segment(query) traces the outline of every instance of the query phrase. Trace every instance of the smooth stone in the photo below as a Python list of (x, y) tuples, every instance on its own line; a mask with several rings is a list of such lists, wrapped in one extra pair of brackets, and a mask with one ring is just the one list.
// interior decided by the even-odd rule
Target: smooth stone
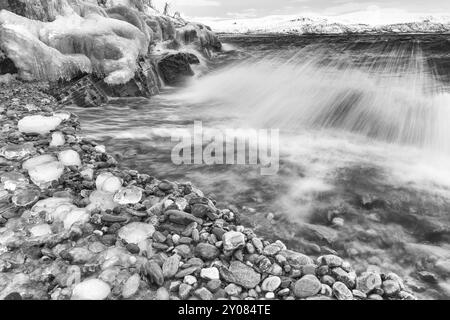
[(105, 300), (108, 296), (110, 294), (111, 290), (110, 286), (105, 282), (101, 280), (97, 279), (90, 279), (82, 282), (76, 285), (73, 290), (71, 300)]
[(333, 291), (333, 295), (339, 300), (353, 300), (353, 296), (352, 292), (344, 283), (340, 282), (335, 282), (333, 285), (332, 289)]
[(295, 268), (299, 268), (305, 265), (309, 265), (314, 264), (314, 261), (309, 257), (303, 254), (294, 251), (288, 250), (283, 250), (278, 253), (282, 256), (285, 257), (287, 261), (291, 266)]
[(170, 299), (170, 294), (168, 290), (164, 287), (160, 287), (156, 292), (155, 299), (158, 300), (165, 301)]
[(40, 194), (39, 190), (33, 189), (28, 189), (30, 188), (26, 189), (19, 189), (15, 191), (13, 196), (11, 200), (15, 206), (20, 207), (25, 207), (31, 205), (36, 202), (37, 202), (39, 198), (41, 193)]
[(311, 275), (306, 275), (300, 279), (295, 283), (294, 288), (294, 293), (296, 297), (301, 298), (305, 298), (313, 296), (317, 294), (321, 291), (322, 287), (322, 285), (318, 279), (315, 276)]
[(254, 288), (260, 283), (261, 279), (261, 275), (254, 270), (250, 267), (243, 263), (239, 261), (232, 261), (229, 268), (221, 268), (221, 276), (227, 281), (239, 285), (248, 289)]
[(208, 289), (204, 288), (200, 288), (196, 290), (194, 294), (202, 300), (209, 301), (209, 300), (213, 300), (214, 296), (213, 295)]
[(331, 268), (337, 267), (341, 267), (343, 263), (342, 257), (341, 259), (340, 257), (333, 255), (326, 255), (318, 258), (319, 264), (323, 265), (324, 264), (330, 267)]
[(367, 295), (369, 293), (375, 289), (381, 287), (382, 283), (382, 279), (378, 273), (368, 272), (366, 272), (357, 278), (356, 285), (356, 289), (362, 292)]
[(125, 283), (122, 289), (122, 297), (126, 299), (127, 299), (135, 295), (139, 289), (140, 281), (141, 280), (139, 274), (135, 274), (128, 278), (128, 279)]
[(206, 260), (213, 260), (219, 256), (220, 252), (218, 248), (213, 245), (206, 243), (202, 243), (198, 244), (195, 250), (196, 256), (198, 256)]
[(163, 274), (165, 278), (170, 279), (168, 278), (172, 278), (177, 274), (179, 267), (179, 266), (181, 259), (179, 255), (175, 254), (165, 260), (162, 267)]
[(138, 222), (133, 222), (121, 228), (118, 233), (119, 238), (120, 238), (128, 243), (138, 244), (146, 239), (151, 238), (155, 230), (154, 225), (150, 224)]
[(261, 286), (261, 289), (264, 291), (268, 292), (272, 292), (276, 290), (280, 287), (282, 281), (281, 280), (278, 276), (270, 276), (264, 280)]

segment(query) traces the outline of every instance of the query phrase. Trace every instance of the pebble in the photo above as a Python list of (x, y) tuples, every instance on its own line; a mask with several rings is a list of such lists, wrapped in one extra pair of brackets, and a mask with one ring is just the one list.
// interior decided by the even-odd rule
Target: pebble
[(270, 276), (264, 280), (261, 286), (261, 289), (264, 291), (268, 292), (272, 292), (276, 290), (280, 287), (281, 283), (281, 279), (277, 276)]
[(199, 243), (196, 247), (195, 252), (197, 256), (208, 261), (208, 260), (212, 260), (216, 259), (219, 255), (220, 253), (219, 249), (215, 246), (207, 243)]
[(321, 291), (322, 285), (318, 279), (315, 276), (311, 275), (306, 275), (300, 279), (295, 283), (294, 288), (294, 293), (296, 297), (301, 298), (305, 298), (313, 296), (317, 294)]
[(165, 260), (162, 267), (164, 278), (169, 279), (174, 277), (177, 273), (179, 268), (180, 260), (181, 260), (180, 256), (175, 254)]
[(212, 268), (203, 268), (200, 273), (200, 277), (203, 279), (208, 280), (219, 280), (220, 278), (219, 270), (215, 267), (210, 267)]
[(352, 293), (347, 287), (344, 283), (340, 282), (335, 282), (333, 285), (332, 290), (333, 288), (333, 295), (339, 300), (353, 300), (353, 295)]
[(233, 251), (244, 246), (245, 244), (245, 235), (240, 232), (231, 231), (226, 233), (222, 235), (223, 246), (224, 250), (229, 251)]
[(150, 224), (138, 222), (133, 222), (121, 228), (118, 233), (119, 238), (120, 238), (128, 243), (138, 244), (146, 239), (151, 238), (155, 230), (154, 225)]
[(360, 291), (365, 294), (367, 294), (374, 290), (375, 288), (379, 288), (382, 284), (382, 280), (379, 274), (371, 272), (366, 272), (357, 278), (356, 289)]
[(135, 274), (128, 278), (128, 279), (125, 283), (122, 289), (122, 294), (123, 298), (127, 299), (130, 298), (136, 294), (139, 289), (140, 281), (141, 280), (139, 274)]
[(74, 287), (71, 299), (74, 300), (104, 300), (108, 297), (111, 292), (110, 286), (105, 282), (101, 280), (97, 279), (88, 279), (81, 282)]

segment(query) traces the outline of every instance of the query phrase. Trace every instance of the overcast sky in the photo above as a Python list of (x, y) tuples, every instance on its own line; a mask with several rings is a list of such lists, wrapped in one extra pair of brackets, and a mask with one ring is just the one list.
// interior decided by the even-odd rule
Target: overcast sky
[(261, 17), (271, 15), (296, 14), (315, 14), (333, 16), (362, 11), (401, 12), (410, 13), (431, 14), (435, 13), (442, 14), (450, 14), (450, 0), (380, 0), (376, 1), (368, 0), (154, 0), (156, 6), (163, 6), (163, 3), (167, 1), (171, 5), (172, 11), (180, 11), (184, 16), (191, 17), (201, 17), (228, 19)]

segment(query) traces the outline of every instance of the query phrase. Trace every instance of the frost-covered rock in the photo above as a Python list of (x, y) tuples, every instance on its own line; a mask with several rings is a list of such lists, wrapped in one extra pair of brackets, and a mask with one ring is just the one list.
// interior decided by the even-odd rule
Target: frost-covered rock
[(29, 230), (32, 237), (37, 237), (46, 236), (52, 234), (52, 231), (50, 225), (46, 224), (41, 224), (34, 226)]
[(128, 243), (137, 244), (151, 237), (155, 231), (154, 225), (145, 223), (133, 222), (121, 228), (118, 233), (119, 238), (126, 241)]
[(28, 172), (33, 183), (41, 188), (45, 188), (49, 186), (51, 182), (59, 179), (64, 171), (64, 166), (62, 163), (55, 161), (49, 162), (38, 165), (30, 169)]
[(65, 150), (60, 152), (59, 151), (58, 156), (59, 160), (63, 165), (68, 166), (81, 166), (81, 160), (79, 155), (76, 151), (72, 150)]
[(94, 191), (90, 194), (89, 199), (90, 202), (87, 208), (90, 212), (91, 211), (95, 209), (104, 210), (113, 210), (118, 205), (113, 199), (113, 195), (112, 193), (99, 191), (97, 190), (98, 191)]
[(97, 279), (90, 279), (82, 282), (76, 285), (73, 290), (71, 300), (103, 300), (107, 298), (111, 291), (110, 286), (105, 282), (101, 280)]
[(52, 213), (59, 207), (63, 205), (72, 205), (72, 200), (68, 198), (50, 197), (52, 198), (47, 198), (39, 201), (32, 207), (31, 212), (37, 214), (42, 212), (48, 215)]
[(22, 167), (23, 169), (28, 171), (37, 166), (47, 163), (52, 162), (56, 162), (57, 160), (56, 158), (51, 155), (45, 154), (44, 154), (29, 159), (23, 162)]
[(114, 196), (114, 201), (122, 205), (139, 203), (142, 198), (142, 189), (132, 186), (131, 187), (123, 188), (118, 191)]
[(90, 217), (89, 213), (86, 209), (82, 208), (76, 208), (78, 209), (71, 210), (66, 216), (63, 222), (64, 224), (64, 229), (69, 230), (73, 225), (78, 224), (83, 224), (89, 221)]
[(9, 160), (19, 160), (24, 158), (35, 153), (37, 151), (36, 150), (33, 145), (34, 144), (28, 143), (18, 145), (14, 144), (9, 144), (5, 146), (0, 149), (0, 156), (1, 156)]
[(65, 144), (65, 138), (63, 133), (59, 132), (55, 132), (53, 133), (52, 134), (52, 138), (50, 144), (51, 147), (56, 147), (61, 146)]
[(122, 180), (119, 178), (108, 172), (99, 175), (96, 180), (96, 186), (97, 190), (105, 192), (114, 193), (118, 191), (122, 186)]
[(61, 124), (61, 119), (53, 116), (49, 117), (44, 116), (40, 115), (34, 115), (30, 116), (27, 116), (20, 120), (19, 119), (18, 125), (19, 131), (25, 133), (29, 133), (46, 134), (53, 130), (55, 130), (57, 126)]

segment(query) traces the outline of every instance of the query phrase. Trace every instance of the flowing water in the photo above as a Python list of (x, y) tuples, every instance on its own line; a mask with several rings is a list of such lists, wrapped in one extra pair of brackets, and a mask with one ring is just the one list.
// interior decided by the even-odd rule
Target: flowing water
[[(86, 135), (107, 146), (109, 152), (115, 153), (124, 165), (158, 177), (179, 181), (191, 181), (212, 197), (222, 206), (233, 205), (241, 210), (243, 223), (252, 227), (266, 238), (281, 239), (292, 247), (313, 255), (336, 251), (350, 260), (360, 269), (369, 267), (399, 273), (421, 298), (450, 298), (450, 175), (450, 35), (416, 36), (257, 36), (223, 37), (224, 51), (211, 62), (204, 62), (197, 69), (197, 76), (182, 88), (165, 88), (162, 94), (149, 100), (143, 99), (115, 100), (105, 107), (88, 109), (69, 108), (79, 115)], [(176, 165), (171, 162), (171, 151), (176, 143), (171, 141), (171, 134), (177, 130), (188, 133), (195, 121), (201, 121), (205, 129), (247, 128), (280, 130), (280, 171), (275, 175), (262, 177), (256, 165)]]

